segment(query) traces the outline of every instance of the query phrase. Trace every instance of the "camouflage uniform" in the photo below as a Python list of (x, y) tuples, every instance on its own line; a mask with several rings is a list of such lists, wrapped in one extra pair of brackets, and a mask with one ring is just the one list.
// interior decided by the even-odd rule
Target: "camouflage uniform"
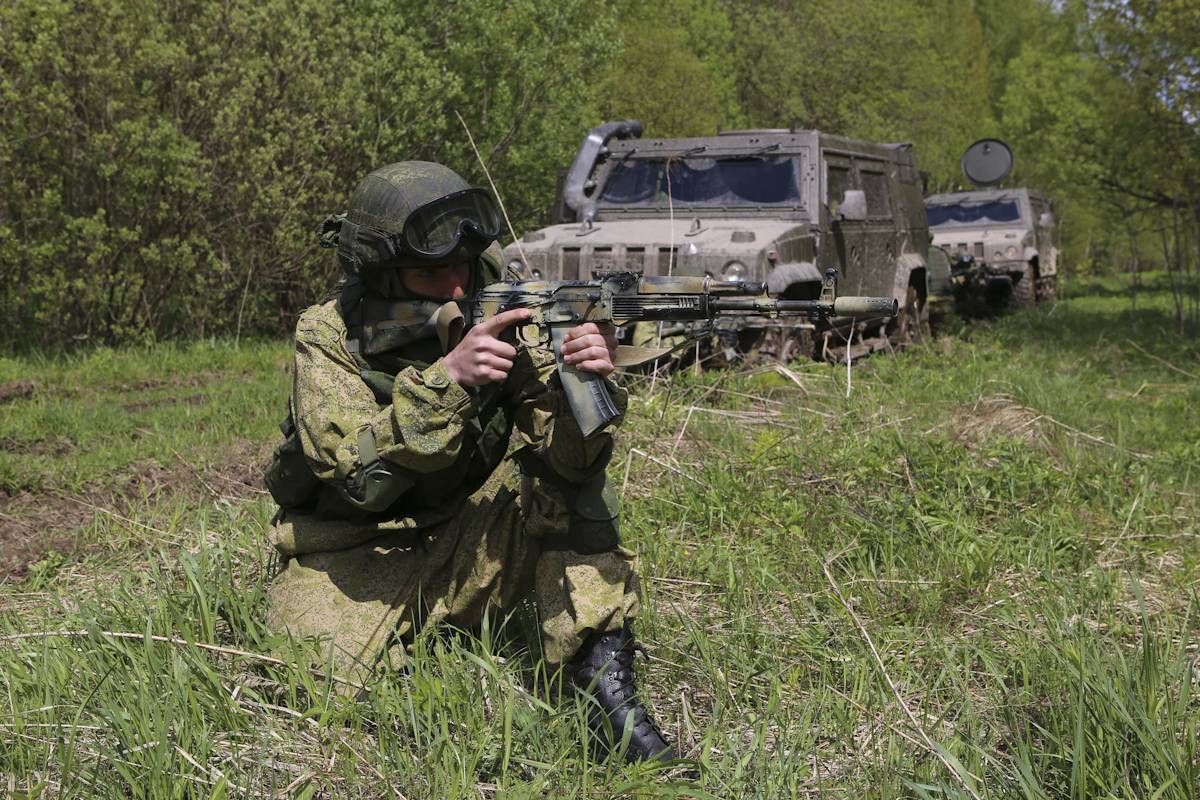
[[(568, 661), (588, 634), (617, 631), (636, 614), (638, 606), (634, 556), (618, 545), (615, 499), (603, 480), (613, 443), (608, 432), (584, 440), (560, 393), (552, 353), (521, 350), (506, 381), (472, 390), (452, 382), (441, 360), (444, 345), (428, 336), (394, 346), (414, 302), (386, 300), (363, 290), (362, 343), (350, 336), (342, 297), (309, 308), (298, 320), (291, 410), (305, 461), (321, 482), (304, 506), (282, 509), (270, 536), (283, 564), (270, 589), (268, 625), (274, 631), (328, 639), (339, 671), (360, 676), (381, 658), (403, 659), (403, 648), (423, 625), (444, 621), (460, 626), (474, 626), (488, 609), (511, 610), (522, 598), (532, 597), (538, 613), (544, 658), (553, 665)], [(381, 511), (368, 511), (347, 501), (349, 491), (376, 461), (387, 466), (396, 500)], [(499, 277), (499, 267), (488, 252), (479, 261), (488, 282)], [(623, 413), (627, 393), (612, 385), (613, 399)]]

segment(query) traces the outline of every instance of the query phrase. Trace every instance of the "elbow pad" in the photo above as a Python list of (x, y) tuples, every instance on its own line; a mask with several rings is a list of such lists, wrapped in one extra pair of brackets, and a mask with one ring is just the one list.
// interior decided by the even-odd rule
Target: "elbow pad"
[(339, 489), (341, 495), (354, 507), (370, 512), (380, 512), (386, 510), (405, 492), (415, 484), (413, 480), (395, 471), (379, 458), (373, 433), (369, 427), (359, 432), (358, 441), (359, 461), (362, 466)]

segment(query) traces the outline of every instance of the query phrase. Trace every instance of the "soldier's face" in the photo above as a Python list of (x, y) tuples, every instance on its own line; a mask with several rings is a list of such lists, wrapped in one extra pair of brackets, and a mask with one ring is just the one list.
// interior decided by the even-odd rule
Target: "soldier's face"
[(470, 281), (470, 263), (463, 262), (458, 264), (442, 265), (404, 269), (400, 271), (403, 285), (409, 292), (426, 297), (444, 300), (457, 300), (465, 297)]

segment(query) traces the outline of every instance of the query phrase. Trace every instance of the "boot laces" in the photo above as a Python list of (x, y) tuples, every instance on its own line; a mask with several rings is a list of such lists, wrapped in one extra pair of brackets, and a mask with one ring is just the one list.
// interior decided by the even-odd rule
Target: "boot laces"
[(644, 737), (652, 734), (664, 742), (666, 738), (644, 704), (638, 701), (633, 661), (637, 652), (648, 658), (647, 650), (629, 635), (625, 635), (598, 659), (604, 665), (594, 662), (594, 675), (598, 676), (597, 689), (610, 698), (611, 706), (605, 713), (612, 721), (627, 720), (633, 731)]
[(614, 684), (614, 694), (619, 693), (622, 706), (632, 703), (632, 720), (634, 729), (644, 732), (648, 729), (661, 739), (665, 739), (663, 733), (650, 714), (648, 707), (638, 701), (636, 694), (635, 674), (632, 667), (635, 653), (639, 652), (648, 659), (648, 654), (643, 645), (627, 640), (613, 655), (613, 662), (619, 667), (610, 673)]

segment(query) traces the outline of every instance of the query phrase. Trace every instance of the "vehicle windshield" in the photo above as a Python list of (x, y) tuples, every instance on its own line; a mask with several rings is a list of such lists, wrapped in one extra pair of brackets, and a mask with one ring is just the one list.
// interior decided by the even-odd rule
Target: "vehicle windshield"
[(993, 201), (993, 202), (940, 205), (931, 205), (927, 207), (928, 224), (931, 228), (946, 224), (986, 224), (1016, 222), (1021, 218), (1016, 201)]
[(645, 159), (627, 160), (617, 163), (609, 173), (599, 200), (608, 206), (667, 207), (669, 193), (674, 204), (704, 204), (722, 206), (777, 204), (799, 206), (802, 202), (798, 179), (797, 160), (791, 157), (759, 157), (705, 158), (692, 157), (685, 159)]

